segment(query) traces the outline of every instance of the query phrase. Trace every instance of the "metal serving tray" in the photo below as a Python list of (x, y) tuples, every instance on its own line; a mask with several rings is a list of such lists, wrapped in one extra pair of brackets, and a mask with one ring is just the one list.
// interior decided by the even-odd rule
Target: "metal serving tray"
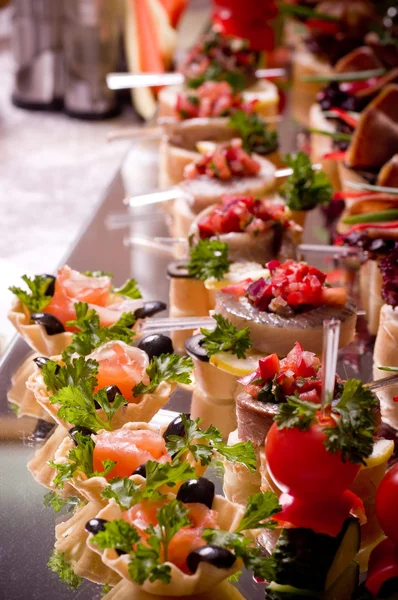
[[(101, 587), (86, 581), (75, 591), (70, 590), (45, 566), (53, 549), (55, 524), (66, 517), (53, 516), (52, 510), (43, 506), (43, 500), (46, 490), (35, 482), (25, 466), (38, 445), (29, 437), (34, 425), (34, 418), (17, 419), (8, 408), (6, 394), (12, 375), (30, 351), (25, 342), (17, 338), (8, 349), (0, 365), (0, 561), (0, 598), (6, 600), (93, 600), (101, 597)], [(165, 272), (169, 257), (139, 248), (127, 248), (123, 239), (133, 235), (163, 236), (168, 234), (162, 210), (159, 206), (150, 206), (133, 213), (122, 203), (125, 195), (143, 193), (155, 189), (157, 184), (158, 152), (158, 140), (145, 140), (135, 143), (105, 194), (103, 202), (83, 229), (78, 240), (63, 262), (78, 270), (102, 269), (113, 273), (117, 284), (132, 276), (138, 280), (146, 298), (168, 301), (168, 283)], [(339, 370), (342, 376), (361, 376), (367, 382), (371, 377), (371, 345), (362, 340), (342, 353)], [(256, 583), (248, 573), (244, 573), (236, 585), (243, 597), (249, 600), (255, 600), (264, 598), (264, 586)], [(315, 210), (306, 223), (305, 242), (314, 242), (325, 237), (326, 231), (322, 226), (322, 214)], [(287, 119), (281, 124), (280, 131), (283, 151), (292, 150), (295, 146), (297, 127)], [(174, 411), (189, 411), (190, 393), (179, 389), (165, 408)], [(130, 216), (131, 222), (127, 228), (110, 230), (105, 225), (116, 212), (123, 218)], [(308, 259), (325, 267), (324, 259), (309, 255)], [(220, 492), (222, 482), (213, 474)]]

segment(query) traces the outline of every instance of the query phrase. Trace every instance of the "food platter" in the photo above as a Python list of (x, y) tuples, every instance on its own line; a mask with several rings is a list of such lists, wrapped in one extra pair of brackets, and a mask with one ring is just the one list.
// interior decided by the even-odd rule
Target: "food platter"
[[(55, 524), (64, 518), (53, 515), (52, 510), (43, 506), (44, 489), (36, 484), (25, 466), (37, 445), (30, 437), (34, 419), (25, 418), (22, 425), (8, 408), (5, 390), (9, 388), (14, 372), (31, 351), (25, 343), (18, 337), (11, 345), (3, 359), (0, 372), (1, 400), (1, 442), (2, 498), (0, 517), (2, 538), (8, 542), (2, 547), (2, 592), (7, 600), (25, 599), (28, 580), (30, 600), (52, 599), (56, 600), (100, 598), (100, 586), (85, 581), (77, 591), (72, 591), (45, 567), (53, 547)], [(153, 216), (153, 208), (140, 209), (139, 215), (123, 205), (126, 195), (143, 193), (155, 189), (158, 154), (158, 141), (143, 140), (134, 143), (126, 156), (121, 168), (110, 185), (99, 208), (92, 217), (64, 262), (82, 271), (98, 264), (103, 270), (113, 272), (117, 282), (122, 282), (126, 277), (133, 276), (140, 281), (146, 295), (168, 302), (168, 282), (164, 274), (170, 257), (145, 249), (125, 246), (125, 240), (134, 235), (167, 236), (167, 228), (161, 211)], [(365, 381), (371, 379), (372, 348), (368, 343), (361, 342), (342, 358), (338, 369), (347, 376), (361, 377)], [(255, 582), (249, 573), (244, 573), (236, 586), (244, 598), (254, 600), (264, 598), (264, 585)], [(327, 232), (322, 226), (322, 214), (312, 215), (303, 239), (308, 243), (315, 242)], [(179, 413), (189, 410), (190, 392), (179, 388), (165, 409)], [(282, 146), (287, 151), (294, 147), (298, 126), (286, 119), (281, 128)], [(131, 224), (123, 229), (110, 230), (106, 225), (115, 213), (131, 219)], [(223, 484), (214, 471), (211, 476), (220, 492)], [(313, 256), (319, 266), (328, 266), (323, 257)], [(23, 578), (20, 570), (23, 563)]]
[[(142, 129), (96, 211), (56, 274), (22, 278), (30, 290), (12, 286), (14, 297), (9, 317), (21, 336), (11, 345), (0, 366), (2, 395), (0, 436), (5, 498), (0, 515), (5, 540), (2, 590), (7, 598), (97, 598), (104, 594), (107, 599), (166, 597), (273, 599), (286, 600), (296, 596), (338, 600), (357, 598), (360, 570), (365, 573), (371, 551), (387, 534), (387, 561), (391, 561), (393, 573), (387, 576), (370, 562), (368, 578), (377, 595), (386, 583), (389, 599), (395, 592), (395, 528), (388, 480), (381, 497), (389, 514), (385, 519), (377, 506), (376, 489), (382, 489), (388, 461), (394, 458), (394, 421), (398, 396), (383, 392), (380, 401), (372, 391), (387, 386), (371, 379), (397, 369), (381, 347), (376, 364), (373, 353), (384, 284), (391, 287), (392, 308), (395, 300), (394, 274), (394, 197), (384, 212), (356, 214), (367, 186), (355, 194), (345, 189), (346, 211), (337, 223), (338, 238), (331, 236), (336, 195), (323, 171), (302, 151), (306, 140), (288, 114), (279, 119), (276, 87), (269, 83), (257, 89), (254, 52), (213, 31), (195, 51), (198, 57), (216, 48), (236, 58), (235, 75), (246, 69), (246, 89), (260, 96), (249, 103), (225, 81), (202, 83), (193, 97), (187, 89), (159, 95), (160, 116), (169, 118), (165, 106), (188, 123), (157, 121), (164, 129), (160, 140)], [(198, 114), (208, 100), (216, 113), (218, 99), (229, 104), (219, 124), (222, 137), (191, 140), (189, 150), (178, 139), (179, 132), (197, 128)], [(382, 239), (376, 225), (372, 235), (345, 226), (381, 222), (388, 233)], [(170, 186), (165, 204), (158, 206), (155, 191)], [(279, 149), (271, 124), (276, 117), (279, 122)], [(33, 586), (20, 577), (21, 563)], [(394, 190), (371, 185), (373, 193)], [(351, 134), (336, 132), (341, 140), (353, 139)], [(205, 118), (215, 127), (217, 114)], [(372, 589), (359, 586), (367, 599)], [(51, 490), (45, 496), (37, 482)], [(168, 308), (170, 317), (156, 317)], [(55, 573), (70, 587), (60, 586)], [(61, 512), (71, 502), (71, 514)], [(180, 254), (179, 243), (189, 254)]]

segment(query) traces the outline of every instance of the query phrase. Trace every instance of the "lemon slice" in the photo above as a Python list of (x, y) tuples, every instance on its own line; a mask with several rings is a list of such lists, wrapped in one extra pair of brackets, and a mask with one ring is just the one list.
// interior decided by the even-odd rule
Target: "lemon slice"
[(364, 469), (375, 467), (387, 462), (392, 455), (394, 451), (394, 443), (392, 440), (380, 439), (375, 442), (371, 456), (365, 460), (365, 465), (361, 468)]
[(207, 290), (218, 290), (231, 284), (239, 282), (250, 277), (253, 281), (260, 279), (262, 277), (266, 278), (269, 277), (269, 270), (264, 268), (258, 263), (233, 263), (228, 271), (222, 280), (217, 280), (213, 277), (206, 279), (204, 283)]
[(204, 155), (209, 153), (213, 153), (215, 151), (216, 147), (216, 143), (211, 141), (204, 140), (196, 143), (196, 148), (200, 154)]
[(265, 354), (250, 354), (244, 359), (240, 359), (235, 355), (228, 352), (220, 352), (211, 356), (209, 360), (210, 364), (226, 372), (239, 377), (242, 377), (251, 373), (257, 369), (259, 359), (263, 358)]

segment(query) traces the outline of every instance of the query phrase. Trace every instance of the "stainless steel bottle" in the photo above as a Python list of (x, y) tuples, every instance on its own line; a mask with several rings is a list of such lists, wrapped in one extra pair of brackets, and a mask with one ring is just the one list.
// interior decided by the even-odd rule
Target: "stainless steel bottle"
[(63, 0), (14, 0), (13, 5), (11, 42), (16, 66), (15, 80), (12, 98), (16, 105), (27, 108), (38, 109), (58, 108), (62, 105), (63, 91), (62, 19)]
[(117, 113), (117, 104), (114, 92), (108, 89), (106, 83), (106, 73), (117, 70), (121, 47), (121, 36), (123, 9), (123, 3), (119, 0), (65, 0), (64, 7), (63, 40), (65, 71), (65, 93), (64, 98), (65, 110), (69, 115), (85, 118), (104, 118)]

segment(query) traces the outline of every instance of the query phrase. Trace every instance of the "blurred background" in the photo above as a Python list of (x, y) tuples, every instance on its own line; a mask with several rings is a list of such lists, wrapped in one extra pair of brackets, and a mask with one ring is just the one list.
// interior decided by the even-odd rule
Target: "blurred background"
[[(0, 210), (0, 351), (4, 349), (14, 332), (6, 317), (11, 298), (8, 286), (18, 283), (21, 273), (31, 274), (55, 269), (102, 199), (106, 188), (119, 167), (129, 146), (129, 141), (107, 144), (107, 132), (123, 130), (127, 125), (142, 122), (142, 116), (132, 106), (130, 91), (113, 92), (107, 88), (105, 78), (107, 72), (148, 69), (148, 65), (137, 64), (139, 49), (136, 44), (145, 44), (146, 40), (138, 37), (128, 11), (129, 3), (122, 0), (0, 0)], [(160, 59), (162, 68), (170, 67), (175, 48), (181, 52), (195, 40), (209, 18), (209, 0), (190, 0), (190, 10), (183, 15), (184, 1), (171, 3), (166, 0), (146, 0), (138, 3), (144, 10), (138, 17), (145, 23), (147, 8), (152, 9), (152, 20), (157, 28), (160, 46)], [(149, 116), (154, 107), (146, 101), (143, 108), (149, 107)]]

